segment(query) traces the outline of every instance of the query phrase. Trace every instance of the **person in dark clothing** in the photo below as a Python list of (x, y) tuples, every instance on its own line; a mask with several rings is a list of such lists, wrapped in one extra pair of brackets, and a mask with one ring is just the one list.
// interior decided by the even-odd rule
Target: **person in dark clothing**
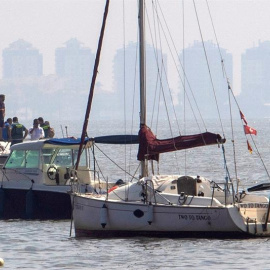
[(11, 133), (12, 119), (10, 118), (8, 118), (4, 124), (3, 133), (2, 131), (3, 140), (5, 141), (9, 141), (11, 138)]
[(50, 125), (49, 121), (43, 121), (45, 120), (41, 117), (38, 118), (38, 119), (40, 126), (41, 127), (43, 128), (45, 136), (45, 138), (53, 138), (55, 134), (55, 133), (54, 129), (50, 127)]
[(46, 138), (48, 138), (48, 132), (49, 126), (48, 126), (44, 123), (44, 119), (41, 117), (38, 118), (38, 119), (40, 127), (42, 127), (44, 131), (45, 137)]
[(28, 134), (28, 129), (23, 125), (18, 122), (18, 118), (17, 117), (13, 117), (13, 123), (11, 127), (11, 138), (12, 140), (11, 145), (12, 145), (23, 142), (23, 141), (26, 137)]
[(49, 121), (45, 121), (44, 123), (43, 130), (44, 128), (45, 138), (53, 138), (55, 134), (54, 128), (51, 127)]
[(41, 117), (38, 118), (38, 119), (40, 127), (44, 126), (44, 119)]
[(4, 126), (5, 110), (5, 102), (4, 104), (5, 99), (5, 95), (1, 94), (0, 97), (0, 127), (3, 128)]
[(0, 95), (0, 140), (3, 140), (2, 135), (3, 130), (4, 126), (5, 110), (5, 102), (4, 104), (5, 99), (5, 95), (1, 94)]

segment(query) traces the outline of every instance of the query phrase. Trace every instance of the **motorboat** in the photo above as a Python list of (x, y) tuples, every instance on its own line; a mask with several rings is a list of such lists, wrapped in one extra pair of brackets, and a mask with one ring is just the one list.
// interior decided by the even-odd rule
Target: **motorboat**
[[(62, 138), (60, 139), (47, 139), (35, 141), (28, 141), (11, 146), (11, 151), (6, 160), (1, 170), (2, 177), (0, 191), (0, 219), (71, 219), (71, 207), (70, 198), (68, 193), (71, 189), (71, 184), (75, 176), (74, 167), (80, 142), (80, 139), (72, 138)], [(92, 170), (90, 172), (89, 147), (91, 140), (84, 140), (84, 147), (79, 168), (76, 171), (76, 179), (83, 179), (80, 183), (80, 192), (87, 192), (92, 191), (96, 188), (105, 188), (104, 183), (99, 183), (98, 187), (92, 182), (93, 174)]]

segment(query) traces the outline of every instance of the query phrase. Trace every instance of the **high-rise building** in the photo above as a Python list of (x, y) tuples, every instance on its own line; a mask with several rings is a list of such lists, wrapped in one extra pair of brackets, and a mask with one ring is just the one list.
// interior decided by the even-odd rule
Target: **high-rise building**
[(263, 42), (259, 42), (258, 46), (248, 49), (242, 55), (242, 66), (241, 87), (240, 102), (244, 110), (246, 115), (250, 115), (251, 117), (255, 117), (270, 116), (270, 67), (270, 41)]
[[(125, 48), (117, 50), (113, 63), (114, 85), (113, 89), (115, 94), (115, 98), (114, 103), (119, 113), (119, 108), (123, 108), (125, 99), (126, 106), (128, 109), (128, 117), (130, 117), (133, 112), (138, 116), (139, 92), (139, 48), (136, 43), (129, 43)], [(167, 68), (167, 56), (160, 50), (146, 44), (146, 83), (147, 95), (146, 97), (148, 106), (147, 107), (149, 117), (152, 115), (153, 106), (157, 106), (165, 102), (159, 97), (162, 96), (161, 92), (167, 92), (168, 87), (166, 78)], [(135, 109), (134, 112), (133, 110), (133, 104)]]
[(6, 94), (6, 100), (7, 110), (12, 116), (16, 115), (21, 119), (36, 118), (34, 117), (42, 116), (47, 119), (59, 118), (66, 119), (75, 119), (80, 118), (84, 115), (87, 101), (92, 73), (93, 61), (93, 55), (90, 49), (82, 46), (80, 42), (75, 39), (71, 39), (65, 43), (65, 47), (56, 49), (55, 56), (56, 74), (52, 74), (45, 76), (42, 75), (42, 57), (38, 50), (34, 49), (31, 44), (23, 40), (19, 40), (11, 44), (8, 48), (3, 51), (3, 79), (1, 82), (1, 93)]
[(3, 78), (24, 78), (31, 77), (42, 76), (43, 70), (43, 61), (42, 56), (37, 49), (33, 48), (31, 44), (21, 39), (20, 39), (10, 44), (8, 48), (3, 50)]
[(8, 45), (10, 46), (3, 50), (3, 78), (1, 81), (1, 93), (6, 94), (6, 114), (8, 117), (17, 116), (21, 119), (33, 118), (33, 113), (42, 113), (44, 106), (38, 102), (42, 100), (42, 95), (39, 90), (39, 83), (43, 76), (43, 60), (42, 56), (37, 49), (36, 49), (28, 42), (20, 39)]
[[(59, 104), (59, 112), (61, 112), (61, 117), (67, 117), (69, 120), (79, 115), (82, 115), (85, 110), (87, 101), (92, 74), (94, 62), (94, 56), (90, 49), (90, 48), (83, 47), (81, 42), (74, 38), (73, 38), (65, 42), (65, 47), (57, 48), (55, 52), (55, 65), (56, 75), (63, 80), (63, 87), (60, 92), (57, 93), (61, 100), (61, 104)], [(73, 104), (71, 110), (69, 105), (72, 101), (77, 100)]]
[[(216, 118), (218, 114), (215, 104), (215, 95), (221, 116), (223, 119), (229, 115), (228, 98), (228, 86), (222, 67), (218, 46), (211, 41), (204, 42), (204, 48), (202, 42), (196, 41), (191, 45), (180, 53), (180, 57), (182, 65), (180, 68), (182, 74), (180, 84), (179, 103), (182, 109), (185, 98), (186, 109), (190, 112), (192, 107), (196, 114), (196, 107), (198, 106), (200, 112), (203, 118)], [(233, 72), (232, 59), (232, 55), (222, 48), (220, 50), (226, 71), (227, 76), (232, 87), (232, 76)], [(187, 93), (185, 97), (184, 92)], [(192, 99), (194, 95), (195, 100)], [(183, 76), (184, 73), (187, 76)], [(207, 59), (205, 53), (206, 51)]]
[(91, 81), (93, 62), (94, 64), (94, 56), (90, 49), (82, 46), (80, 42), (76, 39), (72, 38), (65, 43), (66, 46), (61, 48), (57, 48), (55, 52), (55, 59), (56, 75), (60, 77), (65, 78), (67, 82), (66, 86), (71, 90), (78, 92), (84, 92), (89, 90), (90, 81)]

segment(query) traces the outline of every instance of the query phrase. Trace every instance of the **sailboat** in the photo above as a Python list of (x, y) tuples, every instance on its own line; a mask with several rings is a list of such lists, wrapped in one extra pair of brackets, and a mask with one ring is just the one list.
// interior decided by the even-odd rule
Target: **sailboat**
[[(221, 183), (196, 174), (192, 175), (179, 174), (171, 175), (151, 175), (147, 169), (149, 160), (159, 160), (159, 155), (162, 153), (210, 145), (216, 145), (223, 148), (226, 140), (218, 134), (208, 132), (192, 135), (181, 136), (162, 140), (158, 140), (146, 123), (145, 84), (144, 19), (144, 0), (139, 0), (140, 56), (140, 119), (138, 159), (141, 164), (141, 171), (138, 179), (114, 187), (104, 194), (71, 192), (71, 200), (73, 211), (73, 218), (76, 237), (86, 236), (95, 237), (151, 236), (160, 237), (185, 237), (189, 236), (232, 237), (270, 236), (269, 212), (270, 208), (269, 200), (266, 196), (236, 189), (233, 183), (229, 177), (225, 177), (225, 181)], [(257, 191), (268, 189), (270, 185), (266, 184), (251, 188), (250, 191)]]

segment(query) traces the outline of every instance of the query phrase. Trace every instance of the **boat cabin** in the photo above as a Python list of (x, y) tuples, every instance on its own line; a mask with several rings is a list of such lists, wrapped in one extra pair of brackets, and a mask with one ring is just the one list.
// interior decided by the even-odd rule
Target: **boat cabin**
[[(152, 203), (169, 203), (178, 205), (184, 202), (196, 203), (198, 202), (203, 205), (216, 205), (233, 203), (233, 197), (229, 190), (225, 189), (227, 183), (219, 183), (212, 181), (200, 176), (169, 175), (153, 175), (155, 176), (142, 178), (140, 181), (131, 183), (116, 188), (109, 193), (109, 199), (116, 200), (144, 201), (146, 200)], [(128, 189), (128, 197), (126, 194)], [(224, 188), (221, 186), (224, 185)]]
[[(3, 167), (4, 180), (12, 180), (31, 179), (36, 183), (48, 185), (65, 185), (69, 184), (73, 169), (76, 163), (80, 140), (69, 138), (65, 138), (61, 139), (52, 139), (35, 141), (31, 141), (13, 145), (11, 148), (11, 152), (6, 161)], [(89, 152), (84, 150), (80, 159), (80, 165), (77, 171), (77, 176), (82, 184), (90, 184), (91, 178), (91, 174), (89, 166), (89, 158), (87, 152)], [(88, 148), (87, 142), (85, 147)]]

